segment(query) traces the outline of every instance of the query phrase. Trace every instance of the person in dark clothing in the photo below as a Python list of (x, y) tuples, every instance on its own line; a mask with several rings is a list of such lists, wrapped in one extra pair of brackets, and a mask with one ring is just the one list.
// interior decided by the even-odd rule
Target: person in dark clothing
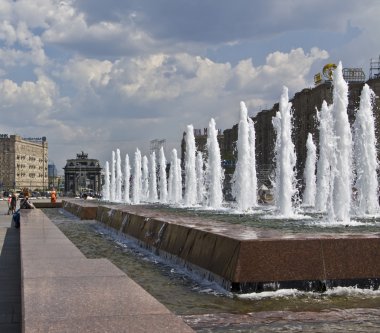
[(24, 201), (20, 202), (20, 209), (33, 209), (35, 208), (33, 204), (30, 201), (29, 203), (29, 199), (27, 195), (23, 200)]
[(11, 198), (10, 207), (12, 214), (15, 213), (16, 209), (17, 199), (16, 195), (13, 193)]

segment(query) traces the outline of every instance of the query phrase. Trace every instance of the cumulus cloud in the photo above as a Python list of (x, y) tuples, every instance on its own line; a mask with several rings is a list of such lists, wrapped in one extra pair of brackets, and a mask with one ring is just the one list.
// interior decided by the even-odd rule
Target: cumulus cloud
[(35, 35), (30, 31), (25, 22), (20, 22), (13, 26), (11, 22), (5, 20), (0, 23), (0, 39), (5, 45), (0, 51), (0, 60), (4, 65), (8, 66), (25, 65), (30, 63), (38, 66), (42, 66), (46, 60), (43, 44), (39, 36)]
[[(312, 84), (313, 68), (322, 64), (333, 56), (334, 60), (355, 61), (376, 56), (380, 46), (376, 33), (379, 4), (372, 0), (347, 0), (343, 7), (340, 0), (328, 0), (315, 2), (270, 0), (258, 3), (246, 0), (212, 2), (199, 0), (157, 1), (135, 0), (128, 1), (76, 0), (5, 0), (0, 2), (0, 93), (2, 114), (10, 116), (3, 117), (0, 127), (3, 132), (16, 133), (27, 136), (47, 136), (49, 141), (49, 156), (59, 165), (64, 166), (65, 160), (83, 149), (101, 160), (117, 146), (132, 153), (138, 145), (140, 149), (147, 149), (151, 138), (166, 138), (170, 148), (179, 146), (182, 133), (188, 123), (198, 128), (206, 127), (210, 117), (215, 118), (219, 128), (226, 129), (238, 121), (240, 99), (246, 102), (251, 115), (264, 107), (271, 107), (279, 98), (283, 84), (289, 87), (290, 95)], [(268, 50), (259, 62), (254, 56), (255, 49), (265, 44)], [(320, 35), (328, 40), (330, 32), (334, 37), (328, 49), (320, 45)], [(226, 46), (230, 53), (207, 56), (209, 49), (222, 53)], [(245, 57), (238, 52), (243, 44), (247, 50)], [(287, 39), (288, 33), (295, 37), (295, 31), (299, 39)], [(315, 38), (311, 31), (319, 31)], [(334, 46), (338, 38), (340, 46)]]

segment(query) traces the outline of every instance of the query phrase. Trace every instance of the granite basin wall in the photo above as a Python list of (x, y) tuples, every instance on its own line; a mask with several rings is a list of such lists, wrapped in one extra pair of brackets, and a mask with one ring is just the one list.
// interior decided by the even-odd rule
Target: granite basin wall
[(69, 212), (75, 215), (81, 219), (84, 220), (92, 220), (96, 218), (98, 207), (98, 205), (90, 202), (85, 202), (85, 200), (72, 201), (64, 200), (62, 202), (62, 207)]
[(49, 201), (32, 201), (33, 205), (37, 208), (39, 209), (42, 208), (62, 208), (62, 202), (60, 201), (55, 202), (57, 203), (52, 203)]
[[(140, 245), (162, 256), (166, 257), (200, 273), (205, 278), (216, 281), (228, 290), (251, 291), (274, 290), (280, 288), (296, 288), (310, 290), (324, 290), (327, 286), (348, 285), (378, 288), (380, 281), (380, 262), (378, 258), (380, 251), (380, 238), (378, 234), (360, 235), (341, 234), (285, 235), (278, 232), (254, 232), (250, 229), (217, 221), (205, 221), (167, 215), (134, 206), (119, 205), (97, 206), (95, 219), (103, 223), (114, 230), (138, 241)], [(82, 204), (75, 201), (75, 205)], [(74, 214), (75, 209), (70, 206)]]

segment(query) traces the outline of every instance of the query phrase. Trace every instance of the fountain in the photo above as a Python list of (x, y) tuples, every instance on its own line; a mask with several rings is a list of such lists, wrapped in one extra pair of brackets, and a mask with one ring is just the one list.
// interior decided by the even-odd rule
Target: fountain
[(188, 125), (186, 133), (186, 140), (185, 163), (185, 183), (184, 206), (194, 206), (197, 202), (197, 190), (196, 167), (196, 148), (195, 143), (194, 130), (193, 125)]
[(219, 144), (217, 138), (218, 132), (215, 124), (215, 120), (212, 118), (209, 123), (207, 141), (207, 148), (208, 156), (206, 168), (206, 182), (208, 190), (207, 193), (207, 206), (217, 209), (222, 207), (223, 197), (223, 192), (222, 187), (224, 176), (223, 170), (221, 165), (221, 161)]
[(348, 85), (343, 77), (341, 61), (334, 72), (333, 81), (334, 86), (332, 116), (333, 114), (333, 124), (335, 144), (335, 155), (330, 163), (332, 171), (332, 179), (331, 188), (332, 204), (329, 208), (329, 218), (333, 221), (337, 220), (344, 222), (350, 221), (352, 174), (352, 158), (351, 154), (352, 150), (352, 138), (350, 126), (347, 113), (348, 101)]
[(255, 160), (255, 135), (253, 122), (248, 116), (247, 109), (243, 101), (239, 104), (241, 108), (238, 134), (237, 149), (238, 154), (236, 166), (232, 181), (232, 192), (236, 202), (237, 209), (243, 212), (248, 210), (257, 205), (257, 186)]
[(141, 196), (141, 200), (144, 201), (148, 201), (149, 199), (149, 173), (148, 162), (148, 158), (144, 155), (142, 159), (142, 181)]
[(116, 179), (115, 177), (116, 171), (116, 166), (115, 153), (116, 152), (112, 151), (111, 169), (111, 173), (110, 192), (110, 201), (113, 202), (115, 201), (116, 183)]
[(156, 166), (156, 159), (155, 152), (151, 152), (153, 153), (150, 156), (150, 162), (149, 183), (149, 201), (152, 202), (156, 202), (158, 201), (157, 184), (156, 171), (157, 173)]
[(284, 86), (280, 101), (280, 112), (278, 112), (274, 121), (274, 126), (277, 135), (276, 144), (276, 204), (279, 214), (283, 217), (291, 217), (295, 215), (294, 209), (292, 201), (297, 193), (296, 185), (295, 172), (296, 156), (294, 146), (291, 139), (292, 127), (291, 103), (289, 103), (287, 87)]
[(125, 161), (125, 167), (124, 176), (125, 174), (124, 181), (124, 202), (126, 203), (130, 203), (130, 185), (131, 169), (130, 165), (129, 156), (130, 155), (126, 154)]
[(133, 177), (132, 198), (132, 203), (135, 204), (139, 204), (141, 199), (141, 191), (142, 183), (141, 185), (142, 180), (141, 167), (141, 154), (138, 148), (135, 153), (134, 166), (133, 173)]
[[(355, 169), (352, 169), (352, 136), (347, 114), (347, 83), (343, 80), (341, 62), (334, 73), (333, 103), (329, 106), (323, 101), (321, 111), (316, 113), (319, 121), (319, 157), (317, 162), (315, 146), (310, 133), (307, 142), (308, 154), (304, 171), (304, 190), (302, 207), (315, 207), (316, 212), (327, 213), (328, 221), (350, 221), (351, 205), (356, 207), (355, 213), (361, 216), (368, 214), (372, 215), (379, 213), (379, 205), (376, 200), (378, 183), (375, 175), (377, 171), (376, 146), (371, 102), (372, 94), (367, 85), (363, 89), (355, 127)], [(134, 173), (131, 186), (132, 192), (132, 203), (153, 202), (180, 204), (186, 207), (201, 206), (218, 210), (227, 204), (223, 202), (223, 182), (224, 176), (215, 120), (211, 118), (207, 134), (207, 148), (206, 163), (203, 159), (203, 153), (196, 150), (193, 125), (188, 125), (186, 131), (186, 147), (184, 163), (184, 184), (182, 184), (182, 172), (176, 149), (172, 149), (169, 177), (166, 176), (166, 160), (162, 146), (160, 150), (159, 163), (159, 181), (157, 185), (155, 153), (150, 156), (150, 164), (146, 156), (141, 159), (141, 152), (136, 150)], [(296, 158), (292, 135), (292, 114), (288, 96), (288, 89), (284, 87), (280, 100), (278, 112), (272, 121), (276, 136), (274, 162), (276, 166), (273, 184), (275, 200), (276, 214), (283, 218), (297, 218), (298, 204), (298, 193), (295, 172)], [(238, 212), (254, 212), (257, 206), (257, 187), (255, 141), (255, 128), (253, 122), (249, 117), (245, 102), (240, 102), (240, 118), (238, 126), (237, 157), (236, 167), (232, 179), (232, 192)], [(122, 200), (122, 178), (120, 156), (120, 150), (112, 152), (110, 189), (105, 191), (104, 197), (110, 201), (129, 202), (129, 182), (124, 178), (124, 199)], [(354, 183), (356, 202), (352, 202), (351, 187)], [(125, 175), (130, 167), (126, 166)], [(353, 173), (358, 177), (353, 180)]]
[(102, 195), (104, 200), (106, 201), (110, 201), (110, 176), (109, 167), (109, 163), (110, 162), (106, 161), (105, 166), (105, 179), (103, 187), (103, 191)]
[(169, 173), (168, 196), (168, 201), (172, 203), (173, 204), (178, 204), (181, 202), (182, 198), (182, 182), (180, 161), (177, 156), (177, 150), (173, 148), (171, 156), (171, 165)]
[(116, 151), (116, 190), (115, 201), (118, 202), (122, 202), (122, 179), (121, 164), (121, 160), (120, 151), (118, 148)]
[(316, 147), (313, 141), (311, 132), (309, 133), (306, 145), (307, 147), (307, 155), (304, 172), (305, 185), (305, 189), (303, 195), (303, 200), (302, 205), (308, 207), (315, 207), (316, 187), (316, 178), (315, 174), (316, 156)]
[(320, 212), (326, 212), (330, 187), (331, 174), (330, 161), (332, 160), (334, 152), (334, 147), (333, 134), (332, 121), (331, 106), (329, 107), (325, 101), (324, 101), (320, 112), (317, 112), (317, 117), (319, 120), (319, 158), (317, 164), (317, 182), (316, 186), (317, 188), (315, 204), (316, 210)]
[(196, 169), (197, 189), (197, 203), (201, 205), (203, 204), (205, 196), (205, 184), (204, 165), (203, 156), (202, 152), (198, 151), (196, 155)]
[(161, 147), (160, 150), (160, 156), (159, 161), (160, 159), (159, 170), (159, 175), (160, 179), (159, 182), (159, 186), (160, 202), (162, 203), (166, 203), (167, 201), (168, 194), (167, 185), (166, 164), (166, 160), (163, 147)]
[(379, 213), (378, 192), (378, 181), (377, 177), (378, 171), (378, 165), (376, 148), (375, 123), (372, 110), (372, 101), (375, 97), (374, 92), (365, 84), (360, 99), (360, 106), (357, 112), (354, 127), (355, 144), (354, 147), (354, 154), (356, 170), (356, 180), (355, 184), (357, 205), (357, 214), (361, 216), (368, 214), (374, 215)]
[[(355, 212), (356, 218), (379, 215), (376, 148), (371, 101), (373, 96), (368, 87), (364, 86), (354, 128), (354, 162), (352, 163), (352, 136), (347, 114), (347, 85), (342, 76), (342, 67), (340, 63), (333, 76), (334, 92), (332, 105), (323, 102), (317, 117), (319, 121), (319, 155), (317, 160), (315, 143), (310, 132), (306, 143), (307, 155), (304, 172), (304, 181), (295, 178), (296, 155), (292, 137), (292, 116), (287, 87), (283, 88), (278, 111), (272, 122), (276, 134), (275, 151), (275, 172), (273, 182), (275, 197), (275, 206), (257, 203), (257, 183), (255, 155), (255, 128), (244, 103), (240, 102), (240, 118), (238, 126), (237, 160), (232, 187), (235, 203), (223, 202), (223, 171), (216, 127), (214, 118), (210, 120), (207, 132), (207, 152), (196, 151), (193, 125), (188, 125), (186, 131), (186, 150), (184, 162), (184, 182), (182, 182), (182, 171), (176, 148), (171, 151), (169, 176), (167, 181), (165, 151), (160, 148), (159, 165), (159, 183), (155, 178), (156, 169), (155, 154), (151, 155), (150, 164), (145, 155), (142, 162), (140, 150), (136, 150), (132, 184), (132, 204), (159, 202), (166, 205), (149, 205), (140, 207), (126, 206), (119, 208), (126, 216), (138, 216), (137, 220), (124, 226), (120, 217), (117, 226), (142, 242), (146, 242), (146, 246), (193, 269), (201, 269), (203, 276), (217, 281), (225, 287), (259, 291), (284, 287), (317, 290), (322, 290), (329, 286), (356, 283), (362, 287), (372, 283), (379, 284), (373, 279), (380, 279), (380, 266), (377, 262), (376, 250), (380, 250), (379, 240), (377, 234), (368, 234), (364, 237), (357, 236), (355, 227), (364, 225), (367, 229), (366, 221), (350, 221), (350, 214)], [(299, 202), (297, 184), (305, 184), (302, 206), (298, 206)], [(202, 220), (202, 215), (213, 216), (213, 220)], [(113, 192), (112, 167), (110, 198)], [(353, 197), (351, 189), (352, 185), (356, 186)], [(101, 214), (106, 224), (107, 214)]]

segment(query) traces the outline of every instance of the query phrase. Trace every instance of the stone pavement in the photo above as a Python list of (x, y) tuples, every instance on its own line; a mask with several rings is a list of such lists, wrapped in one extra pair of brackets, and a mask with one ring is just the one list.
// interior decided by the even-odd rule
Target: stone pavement
[(22, 330), (28, 333), (47, 332), (86, 333), (123, 332), (190, 333), (194, 331), (131, 279), (127, 275), (106, 259), (87, 259), (45, 214), (40, 209), (22, 210), (20, 236), (22, 289)]
[(0, 333), (6, 333), (21, 332), (21, 280), (20, 257), (20, 237), (19, 230), (11, 226), (11, 215), (7, 215), (7, 201), (0, 201)]

